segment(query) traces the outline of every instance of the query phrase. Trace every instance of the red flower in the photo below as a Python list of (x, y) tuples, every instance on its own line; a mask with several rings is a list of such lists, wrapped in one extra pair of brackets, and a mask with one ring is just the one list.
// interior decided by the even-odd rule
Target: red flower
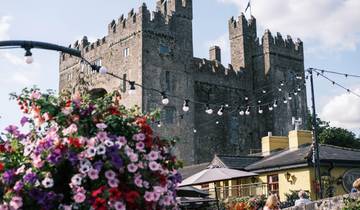
[(80, 140), (77, 138), (69, 137), (69, 141), (70, 145), (72, 145), (77, 148), (80, 148), (81, 147)]
[(117, 108), (112, 106), (112, 107), (109, 108), (109, 110), (110, 114), (115, 115), (120, 115), (121, 114)]
[(103, 190), (107, 187), (104, 186), (102, 186), (97, 189), (93, 191), (91, 195), (93, 196), (91, 197), (98, 197), (99, 194), (102, 194)]
[(70, 107), (72, 102), (71, 100), (68, 100), (66, 103), (65, 107)]
[(93, 202), (92, 207), (96, 210), (107, 210), (106, 204), (106, 200), (102, 198), (96, 198), (94, 204)]
[(6, 149), (4, 144), (0, 144), (0, 153), (6, 152)]
[(111, 188), (110, 190), (109, 188), (110, 199), (113, 200), (119, 200), (121, 198), (121, 194), (123, 194), (116, 188)]
[(3, 171), (5, 166), (4, 167), (4, 163), (0, 162), (0, 172)]
[(139, 198), (140, 194), (136, 191), (131, 191), (127, 193), (126, 192), (125, 199), (126, 201), (130, 203), (135, 203), (135, 201)]

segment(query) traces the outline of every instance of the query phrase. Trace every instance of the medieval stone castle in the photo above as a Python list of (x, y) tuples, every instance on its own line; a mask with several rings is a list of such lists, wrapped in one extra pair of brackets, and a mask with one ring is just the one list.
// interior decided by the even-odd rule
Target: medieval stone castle
[[(221, 49), (215, 46), (210, 48), (208, 59), (194, 57), (193, 50), (192, 21), (193, 17), (192, 0), (158, 0), (155, 12), (151, 13), (144, 3), (137, 11), (131, 10), (127, 16), (121, 16), (117, 21), (113, 20), (108, 26), (108, 35), (90, 44), (86, 37), (71, 46), (80, 50), (86, 59), (103, 66), (122, 79), (92, 73), (80, 63), (78, 59), (65, 54), (60, 54), (60, 90), (77, 88), (79, 77), (84, 77), (90, 88), (103, 88), (108, 92), (120, 90), (125, 106), (139, 105), (144, 112), (161, 108), (162, 127), (153, 126), (157, 133), (166, 137), (176, 136), (180, 138), (176, 152), (188, 164), (199, 163), (210, 160), (216, 154), (243, 155), (260, 148), (260, 139), (271, 131), (273, 135), (283, 135), (293, 128), (292, 117), (301, 118), (305, 121), (307, 110), (306, 92), (304, 84), (304, 64), (303, 45), (300, 40), (294, 41), (289, 36), (284, 39), (279, 33), (274, 37), (267, 29), (260, 40), (257, 36), (256, 18), (252, 17), (248, 20), (242, 15), (237, 18), (231, 18), (228, 23), (231, 49), (231, 64), (224, 66), (221, 62)], [(166, 105), (161, 104), (162, 95), (150, 90), (151, 88), (163, 91), (170, 96), (174, 95), (180, 98), (170, 98), (170, 103)], [(129, 94), (129, 86), (126, 80), (131, 80), (142, 85), (148, 89), (137, 88), (134, 94)], [(181, 98), (190, 100), (188, 113), (182, 110), (184, 102)], [(205, 112), (207, 103), (215, 110), (211, 116)], [(225, 113), (220, 117), (216, 113), (222, 105)], [(248, 108), (248, 112), (239, 114)]]

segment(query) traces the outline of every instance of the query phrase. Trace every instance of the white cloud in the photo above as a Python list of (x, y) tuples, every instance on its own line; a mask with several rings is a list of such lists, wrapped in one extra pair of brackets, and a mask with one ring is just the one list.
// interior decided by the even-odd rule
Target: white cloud
[[(331, 126), (342, 127), (349, 129), (356, 129), (360, 128), (360, 98), (352, 94), (346, 93), (345, 94), (339, 95), (332, 98), (323, 108), (320, 113), (321, 120), (329, 121), (331, 124)], [(353, 91), (360, 95), (360, 88)]]
[[(252, 0), (252, 13), (257, 18), (257, 22), (261, 29), (269, 28), (273, 33), (277, 31), (292, 35), (294, 37), (300, 37), (308, 47), (304, 48), (311, 52), (328, 51), (356, 50), (360, 42), (360, 0), (270, 0)], [(218, 0), (219, 2), (236, 4), (240, 11), (244, 11), (247, 4), (248, 0)]]
[(9, 38), (8, 31), (10, 27), (10, 22), (12, 18), (11, 16), (1, 16), (0, 19), (0, 40), (4, 40)]

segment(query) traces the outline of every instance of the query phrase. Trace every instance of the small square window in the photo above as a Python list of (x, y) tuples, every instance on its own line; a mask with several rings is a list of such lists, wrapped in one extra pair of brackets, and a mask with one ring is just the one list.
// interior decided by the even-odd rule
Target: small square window
[(170, 53), (170, 48), (166, 45), (161, 44), (159, 49), (160, 53), (161, 54), (166, 55)]
[(123, 51), (124, 57), (126, 57), (130, 56), (130, 53), (129, 48), (125, 48)]

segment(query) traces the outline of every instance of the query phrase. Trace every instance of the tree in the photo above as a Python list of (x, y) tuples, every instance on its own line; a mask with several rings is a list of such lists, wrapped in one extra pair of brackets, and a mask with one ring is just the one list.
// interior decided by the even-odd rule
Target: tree
[[(356, 134), (346, 129), (337, 127), (330, 127), (329, 122), (323, 121), (318, 117), (317, 116), (316, 120), (318, 139), (321, 144), (327, 144), (337, 146), (345, 147), (356, 148), (360, 149), (360, 139), (356, 138)], [(308, 112), (307, 127), (308, 130), (312, 130), (312, 114)]]
[(320, 134), (319, 132), (318, 138), (320, 143), (344, 147), (356, 148), (360, 148), (360, 143), (359, 139), (356, 139), (356, 137), (354, 133), (346, 129), (342, 128), (334, 127), (324, 129)]

